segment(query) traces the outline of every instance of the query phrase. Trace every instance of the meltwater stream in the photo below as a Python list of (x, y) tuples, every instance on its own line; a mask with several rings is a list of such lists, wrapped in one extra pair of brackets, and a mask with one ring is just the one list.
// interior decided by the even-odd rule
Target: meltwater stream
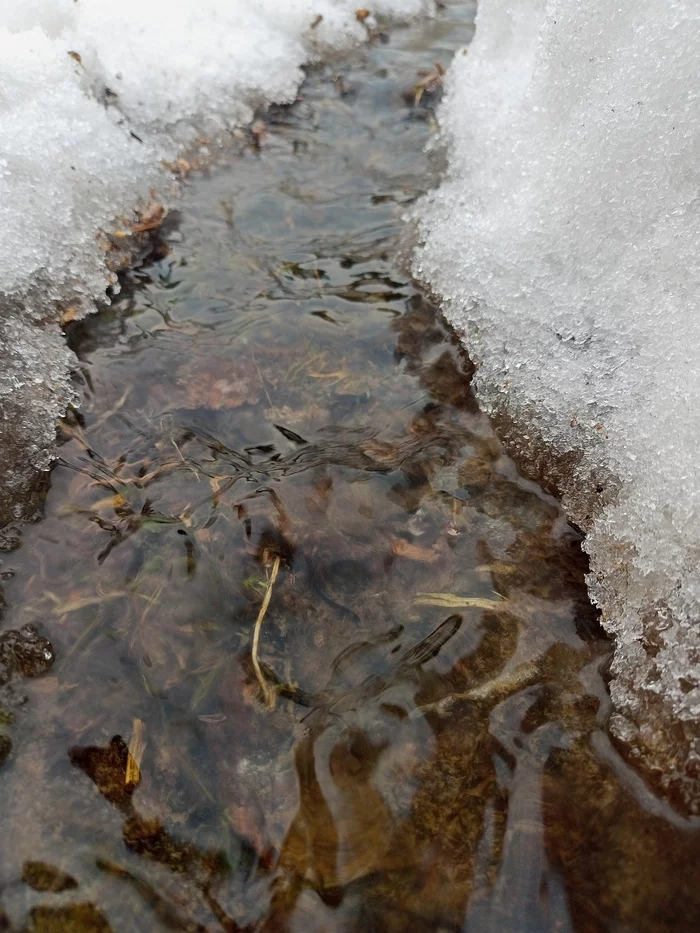
[(123, 297), (102, 315), (75, 326), (70, 338), (81, 359), (82, 409), (65, 420), (61, 453), (42, 519), (22, 533), (22, 546), (3, 555), (6, 608), (0, 635), (0, 928), (17, 931), (487, 931), (689, 931), (700, 927), (699, 829), (652, 795), (607, 739), (606, 643), (586, 598), (580, 540), (554, 500), (518, 473), (469, 392), (470, 365), (429, 299), (407, 277), (397, 259), (402, 212), (435, 178), (424, 146), (433, 132), (432, 107), (439, 68), (472, 34), (473, 6), (453, 1), (436, 21), (397, 30), (351, 58), (312, 72), (295, 106), (270, 112), (256, 132), (190, 184), (179, 218), (168, 218), (151, 263), (130, 274)]

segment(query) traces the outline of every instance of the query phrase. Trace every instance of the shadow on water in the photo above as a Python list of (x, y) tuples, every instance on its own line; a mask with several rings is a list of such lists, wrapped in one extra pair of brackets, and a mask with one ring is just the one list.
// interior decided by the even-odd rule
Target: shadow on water
[(296, 105), (271, 111), (261, 147), (247, 145), (191, 182), (178, 222), (168, 223), (151, 263), (132, 272), (121, 298), (104, 314), (74, 327), (71, 338), (80, 359), (83, 406), (64, 423), (62, 452), (42, 519), (3, 563), (7, 602), (0, 639), (1, 929), (31, 931), (220, 930), (231, 931), (682, 931), (700, 928), (700, 902), (691, 869), (700, 855), (699, 831), (653, 797), (613, 750), (605, 733), (609, 704), (604, 678), (610, 651), (586, 598), (580, 539), (552, 498), (518, 474), (470, 393), (470, 364), (433, 306), (396, 261), (401, 211), (429, 186), (433, 92), (411, 101), (418, 70), (447, 59), (471, 34), (472, 7), (452, 2), (436, 22), (392, 31), (390, 39), (311, 74)]

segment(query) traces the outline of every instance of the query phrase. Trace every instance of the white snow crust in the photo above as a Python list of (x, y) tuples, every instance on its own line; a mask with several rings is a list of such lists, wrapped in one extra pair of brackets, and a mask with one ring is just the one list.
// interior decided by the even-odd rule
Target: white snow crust
[(0, 526), (12, 513), (12, 503), (32, 474), (18, 475), (24, 449), (33, 468), (48, 468), (56, 421), (70, 398), (69, 377), (70, 358), (55, 323), (61, 302), (88, 312), (116, 279), (105, 265), (104, 245), (97, 232), (115, 230), (115, 217), (133, 217), (133, 207), (148, 200), (152, 188), (166, 201), (174, 182), (162, 166), (201, 137), (215, 138), (252, 118), (254, 108), (272, 101), (282, 103), (293, 100), (303, 76), (300, 66), (327, 53), (366, 40), (368, 30), (355, 13), (364, 4), (375, 15), (408, 18), (434, 11), (432, 0), (282, 0), (0, 0)]
[(700, 808), (700, 483), (700, 184), (700, 5), (694, 0), (480, 0), (475, 41), (452, 64), (441, 114), (442, 135), (449, 154), (448, 177), (420, 207), (421, 246), (415, 255), (415, 272), (444, 298), (446, 315), (461, 332), (477, 370), (477, 392), (524, 457), (557, 482), (573, 519), (586, 528), (591, 565), (590, 590), (617, 645), (612, 667), (613, 731), (695, 809)]

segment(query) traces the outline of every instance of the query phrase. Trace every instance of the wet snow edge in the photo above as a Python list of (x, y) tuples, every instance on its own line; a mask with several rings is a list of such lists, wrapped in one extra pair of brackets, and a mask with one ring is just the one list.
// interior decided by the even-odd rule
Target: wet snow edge
[(517, 5), (481, 0), (474, 43), (451, 65), (440, 120), (450, 167), (441, 186), (422, 203), (417, 213), (421, 242), (414, 259), (414, 273), (442, 297), (446, 316), (459, 331), (476, 366), (475, 385), (481, 403), (496, 418), (516, 457), (561, 491), (570, 516), (587, 531), (586, 547), (591, 559), (590, 592), (616, 645), (612, 666), (613, 734), (671, 794), (693, 809), (700, 807), (700, 574), (700, 479), (696, 451), (700, 430), (700, 213), (697, 209), (697, 156), (700, 140), (696, 63), (700, 54), (700, 10), (689, 0), (644, 0), (630, 5), (601, 0), (521, 0)]
[(128, 253), (128, 236), (136, 207), (146, 208), (151, 197), (167, 205), (177, 197), (177, 181), (165, 166), (203, 138), (214, 140), (251, 120), (256, 107), (293, 101), (303, 77), (302, 65), (366, 40), (378, 17), (406, 19), (435, 12), (434, 0), (373, 0), (368, 17), (354, 0), (203, 0), (175, 5), (169, 0), (121, 0), (117, 5), (94, 0), (5, 0), (0, 11), (0, 404), (0, 524), (30, 516), (40, 499), (54, 454), (55, 424), (74, 398), (69, 375), (76, 362), (62, 336), (59, 322), (94, 311), (117, 286), (116, 268)]

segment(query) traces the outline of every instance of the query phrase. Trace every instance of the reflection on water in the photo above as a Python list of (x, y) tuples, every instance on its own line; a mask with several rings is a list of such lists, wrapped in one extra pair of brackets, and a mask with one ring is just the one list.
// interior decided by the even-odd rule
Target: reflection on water
[(471, 34), (471, 7), (454, 2), (436, 22), (398, 31), (347, 62), (314, 72), (294, 108), (273, 111), (261, 150), (242, 142), (239, 156), (192, 183), (179, 224), (167, 227), (154, 262), (138, 271), (112, 310), (75, 328), (72, 338), (82, 360), (83, 408), (69, 418), (44, 517), (2, 564), (8, 604), (0, 637), (1, 928), (13, 931), (356, 931), (687, 931), (700, 926), (699, 830), (653, 797), (606, 739), (608, 648), (586, 599), (579, 537), (553, 499), (519, 475), (469, 393), (469, 364), (429, 301), (400, 270), (395, 258), (401, 209), (428, 185), (431, 93), (410, 106), (417, 71), (449, 56)]

